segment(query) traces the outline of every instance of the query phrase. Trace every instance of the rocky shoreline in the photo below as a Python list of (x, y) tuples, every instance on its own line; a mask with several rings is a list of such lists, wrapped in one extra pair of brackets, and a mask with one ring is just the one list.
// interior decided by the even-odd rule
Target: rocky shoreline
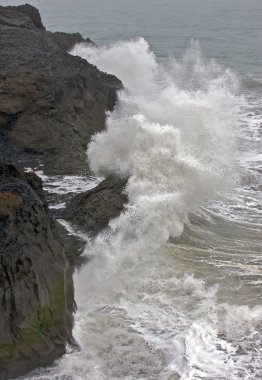
[[(122, 89), (122, 82), (114, 76), (101, 72), (94, 66), (79, 57), (72, 56), (66, 52), (77, 42), (92, 43), (89, 39), (84, 39), (80, 34), (52, 33), (45, 30), (38, 10), (29, 4), (16, 7), (0, 7), (0, 220), (0, 380), (4, 380), (21, 375), (38, 366), (48, 365), (65, 352), (66, 344), (75, 345), (72, 334), (74, 305), (73, 279), (75, 245), (62, 227), (55, 219), (55, 215), (49, 208), (41, 179), (27, 168), (42, 170), (48, 175), (83, 174), (90, 173), (86, 159), (86, 147), (92, 135), (105, 127), (106, 112), (113, 109), (117, 101), (117, 91)], [(95, 234), (107, 226), (110, 218), (119, 215), (127, 199), (123, 192), (126, 184), (126, 179), (110, 177), (93, 189), (78, 195), (66, 203), (68, 207), (56, 215), (70, 221), (85, 232), (89, 231)]]
[(70, 49), (75, 43), (85, 41), (80, 34), (53, 33), (45, 31), (38, 11), (30, 5), (15, 7), (0, 7), (0, 116), (1, 134), (0, 151), (3, 156), (15, 162), (21, 168), (29, 166), (37, 167), (41, 161), (43, 171), (48, 174), (75, 174), (87, 171), (86, 154), (86, 146), (93, 134), (103, 129), (105, 124), (106, 110), (112, 110), (116, 102), (118, 90), (122, 88), (121, 82), (115, 77), (102, 72), (82, 58), (70, 55), (63, 48)]

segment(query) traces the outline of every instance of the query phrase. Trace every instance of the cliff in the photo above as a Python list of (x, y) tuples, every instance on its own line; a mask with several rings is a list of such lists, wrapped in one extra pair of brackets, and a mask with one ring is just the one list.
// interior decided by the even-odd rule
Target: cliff
[[(21, 168), (30, 166), (36, 168), (41, 164), (47, 174), (72, 174), (88, 171), (85, 151), (91, 135), (103, 129), (105, 124), (106, 110), (113, 110), (117, 97), (117, 90), (121, 88), (122, 84), (116, 77), (101, 72), (94, 66), (79, 57), (72, 56), (65, 51), (69, 49), (77, 42), (85, 41), (80, 34), (55, 33), (47, 32), (42, 24), (38, 10), (29, 5), (15, 7), (0, 7), (0, 148), (0, 154), (10, 160), (15, 162)], [(85, 43), (92, 43), (89, 39)]]
[(74, 306), (73, 293), (72, 272), (64, 254), (64, 248), (60, 240), (60, 227), (53, 219), (49, 212), (42, 188), (41, 179), (32, 173), (21, 173), (11, 164), (0, 161), (0, 261), (1, 265), (0, 276), (0, 379), (3, 380), (26, 372), (37, 366), (49, 364), (57, 357), (65, 352), (65, 343), (73, 343), (72, 332), (72, 315)]
[[(92, 135), (105, 127), (106, 110), (113, 110), (117, 99), (117, 91), (123, 86), (116, 77), (101, 72), (95, 67), (79, 57), (72, 56), (66, 52), (77, 42), (93, 43), (78, 33), (70, 34), (60, 32), (52, 33), (45, 30), (38, 10), (27, 4), (16, 7), (0, 7), (0, 213), (0, 380), (4, 380), (21, 375), (37, 367), (51, 364), (53, 360), (63, 354), (67, 343), (75, 345), (72, 334), (74, 303), (74, 295), (72, 278), (73, 266), (80, 263), (73, 253), (82, 245), (78, 241), (71, 239), (54, 219), (48, 207), (41, 181), (34, 173), (23, 172), (24, 167), (41, 168), (47, 174), (77, 174), (89, 171), (86, 159), (86, 147)], [(72, 200), (63, 216), (86, 230), (96, 233), (107, 225), (110, 217), (119, 215), (127, 196), (121, 194), (127, 181), (110, 177), (95, 190), (80, 195)], [(65, 243), (67, 247), (67, 258), (65, 254)]]

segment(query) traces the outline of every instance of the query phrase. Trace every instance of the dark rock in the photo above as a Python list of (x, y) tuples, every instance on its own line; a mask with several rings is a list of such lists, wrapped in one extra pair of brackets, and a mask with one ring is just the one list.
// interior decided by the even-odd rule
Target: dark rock
[(94, 66), (79, 57), (73, 56), (65, 52), (73, 43), (82, 40), (81, 36), (77, 34), (72, 35), (47, 32), (41, 28), (41, 20), (36, 17), (37, 10), (30, 6), (30, 13), (27, 6), (22, 6), (27, 8), (11, 7), (0, 7), (0, 151), (1, 155), (14, 162), (21, 168), (29, 166), (37, 168), (40, 162), (44, 164), (43, 168), (46, 173), (53, 174), (75, 174), (88, 170), (86, 159), (86, 146), (93, 134), (102, 130), (105, 126), (106, 110), (113, 110), (117, 97), (117, 90), (122, 88), (122, 84), (116, 77), (101, 72)]
[(44, 193), (43, 186), (43, 184), (41, 178), (37, 176), (34, 172), (27, 172), (29, 173), (24, 173), (24, 177), (25, 177), (28, 183), (38, 196), (42, 202), (45, 210), (48, 211), (48, 206), (46, 197)]
[(127, 196), (124, 192), (127, 183), (127, 179), (120, 178), (116, 176), (111, 175), (94, 188), (76, 196), (67, 203), (67, 208), (62, 213), (61, 217), (72, 222), (77, 227), (82, 230), (91, 232), (95, 234), (99, 232), (102, 229), (108, 226), (110, 219), (119, 216), (124, 207), (124, 204), (127, 203)]
[[(117, 92), (123, 86), (116, 77), (101, 72), (94, 66), (79, 57), (72, 56), (66, 52), (77, 42), (91, 43), (79, 34), (53, 33), (45, 31), (38, 10), (27, 4), (19, 7), (0, 7), (0, 156), (16, 162), (16, 166), (0, 161), (0, 376), (0, 380), (20, 375), (38, 366), (48, 365), (56, 358), (65, 352), (65, 343), (75, 344), (72, 337), (72, 315), (74, 308), (72, 274), (65, 252), (72, 266), (81, 264), (81, 258), (76, 258), (75, 251), (82, 251), (84, 243), (76, 238), (70, 238), (63, 228), (54, 220), (49, 210), (40, 178), (32, 173), (21, 173), (17, 168), (29, 167), (42, 169), (48, 174), (76, 174), (88, 170), (86, 159), (86, 147), (92, 135), (105, 127), (106, 110), (113, 110), (117, 100)], [(95, 233), (107, 226), (110, 218), (119, 215), (127, 198), (122, 192), (127, 181), (111, 176), (100, 184), (97, 188), (73, 198), (68, 204), (68, 208), (64, 213), (65, 218), (85, 229)]]
[(80, 43), (85, 43), (90, 44), (94, 46), (97, 46), (89, 39), (88, 38), (84, 39), (80, 33), (74, 33), (54, 32), (56, 33), (49, 32), (50, 37), (63, 51), (67, 52), (72, 49), (75, 44)]
[(81, 236), (70, 234), (64, 227), (60, 226), (61, 228), (61, 233), (60, 233), (65, 249), (65, 253), (68, 260), (69, 264), (72, 268), (79, 268), (88, 261), (88, 258), (84, 255), (82, 255), (83, 252), (87, 242), (80, 237)]
[[(9, 26), (14, 27), (19, 27), (31, 29), (35, 27), (40, 29), (45, 30), (45, 28), (42, 23), (41, 17), (39, 12), (36, 8), (29, 4), (17, 6), (10, 6), (4, 7), (0, 6), (0, 24)], [(19, 18), (18, 16), (19, 13)]]
[(63, 246), (60, 241), (60, 227), (50, 216), (43, 192), (40, 179), (34, 174), (21, 174), (14, 165), (0, 161), (0, 261), (1, 265), (0, 278), (0, 380), (4, 380), (27, 372), (37, 366), (48, 365), (56, 358), (65, 352), (66, 343), (74, 344), (72, 336), (72, 314), (74, 307), (73, 295), (72, 272), (65, 257)]

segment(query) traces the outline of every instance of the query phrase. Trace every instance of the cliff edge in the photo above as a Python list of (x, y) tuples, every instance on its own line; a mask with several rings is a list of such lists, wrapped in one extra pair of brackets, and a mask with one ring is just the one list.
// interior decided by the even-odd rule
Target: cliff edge
[[(0, 380), (4, 380), (21, 375), (39, 366), (48, 365), (65, 352), (66, 344), (75, 345), (72, 335), (74, 300), (72, 269), (64, 253), (64, 243), (68, 238), (49, 210), (40, 178), (33, 173), (24, 172), (24, 168), (42, 169), (47, 174), (78, 174), (89, 171), (86, 159), (86, 147), (92, 135), (105, 127), (106, 112), (114, 109), (117, 99), (117, 91), (122, 88), (121, 82), (114, 76), (101, 72), (85, 60), (67, 53), (76, 42), (93, 43), (78, 33), (70, 34), (60, 32), (52, 33), (45, 30), (38, 10), (29, 4), (17, 6), (0, 7), (0, 211)], [(126, 198), (120, 194), (126, 182), (110, 179), (101, 184), (96, 191), (84, 194), (70, 203), (67, 218), (94, 232), (107, 226), (110, 216), (118, 216)], [(89, 215), (88, 224), (84, 223), (85, 215)], [(68, 256), (73, 263), (73, 253), (69, 252)]]
[(10, 160), (15, 162), (20, 168), (29, 167), (38, 168), (40, 164), (47, 174), (75, 174), (88, 171), (85, 151), (92, 134), (102, 130), (105, 126), (106, 110), (113, 110), (117, 98), (117, 90), (122, 89), (122, 84), (116, 77), (102, 72), (85, 60), (69, 54), (65, 51), (72, 48), (75, 43), (80, 42), (93, 43), (89, 40), (84, 40), (80, 34), (55, 33), (47, 32), (42, 23), (38, 10), (29, 4), (16, 7), (0, 7), (0, 154)]

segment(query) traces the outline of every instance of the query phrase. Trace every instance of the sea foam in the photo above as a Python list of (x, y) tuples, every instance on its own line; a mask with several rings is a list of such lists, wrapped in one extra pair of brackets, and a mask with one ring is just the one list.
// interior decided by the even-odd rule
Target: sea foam
[[(71, 52), (88, 60), (100, 69), (117, 75), (123, 82), (125, 89), (118, 94), (118, 102), (114, 111), (108, 114), (106, 130), (94, 136), (87, 150), (89, 162), (95, 175), (106, 176), (113, 173), (129, 179), (126, 189), (129, 201), (120, 217), (111, 221), (108, 229), (92, 240), (87, 239), (86, 254), (91, 260), (75, 277), (76, 300), (79, 307), (74, 333), (82, 351), (65, 356), (59, 365), (59, 373), (77, 379), (117, 379), (151, 378), (188, 380), (198, 378), (247, 379), (255, 373), (254, 379), (259, 376), (257, 351), (259, 346), (258, 327), (261, 322), (261, 307), (241, 306), (218, 302), (217, 294), (219, 286), (215, 284), (210, 285), (192, 275), (193, 268), (189, 259), (186, 268), (180, 261), (173, 244), (167, 243), (170, 236), (175, 238), (181, 234), (190, 214), (220, 191), (234, 185), (237, 178), (235, 145), (238, 132), (238, 115), (245, 100), (238, 95), (238, 80), (232, 72), (225, 70), (213, 61), (204, 61), (197, 43), (193, 42), (180, 62), (172, 59), (164, 63), (159, 63), (144, 38), (140, 38), (99, 48), (84, 44), (77, 45)], [(254, 364), (251, 372), (247, 367), (250, 361)]]
[(195, 211), (198, 206), (226, 186), (231, 186), (235, 179), (234, 159), (237, 116), (242, 99), (237, 95), (238, 81), (235, 75), (228, 70), (224, 70), (213, 61), (204, 61), (197, 42), (193, 42), (179, 64), (174, 58), (164, 65), (159, 63), (144, 38), (134, 40), (117, 43), (111, 46), (98, 48), (85, 44), (79, 44), (73, 49), (72, 54), (78, 55), (97, 65), (99, 69), (115, 74), (123, 81), (125, 90), (119, 93), (118, 103), (113, 113), (108, 115), (106, 130), (94, 136), (88, 148), (88, 157), (91, 167), (96, 175), (106, 176), (113, 173), (130, 178), (126, 189), (129, 199), (129, 203), (120, 218), (111, 223), (111, 229), (121, 231), (121, 240), (128, 240), (132, 235), (133, 241), (143, 241), (143, 246), (157, 247), (163, 243), (171, 236), (175, 237), (181, 234), (189, 212)]

